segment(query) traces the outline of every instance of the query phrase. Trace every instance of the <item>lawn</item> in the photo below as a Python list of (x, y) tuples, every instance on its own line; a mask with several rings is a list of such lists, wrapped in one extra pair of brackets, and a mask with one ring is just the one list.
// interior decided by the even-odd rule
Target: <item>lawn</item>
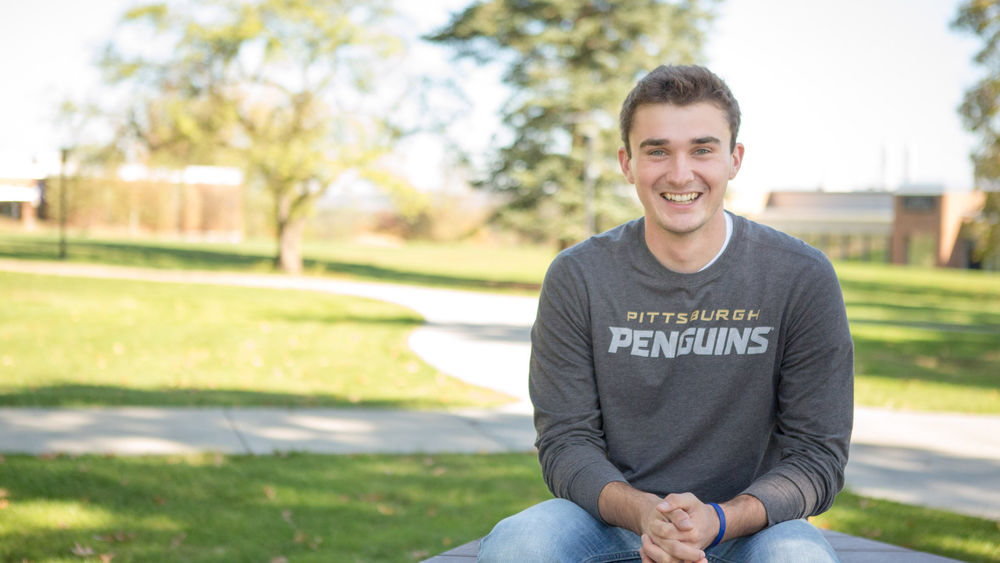
[(178, 405), (367, 406), (403, 408), (442, 408), (458, 406), (494, 406), (511, 400), (507, 396), (444, 376), (417, 357), (408, 347), (408, 334), (423, 321), (417, 314), (399, 306), (371, 300), (312, 292), (62, 277), (0, 272), (0, 293), (6, 297), (0, 312), (0, 405)]
[[(505, 245), (407, 243), (398, 245), (361, 245), (342, 242), (307, 243), (304, 247), (304, 270), (306, 274), (371, 281), (412, 284), (460, 289), (536, 293), (547, 266), (556, 253), (551, 248)], [(70, 238), (68, 260), (72, 262), (95, 263), (146, 268), (257, 272), (273, 272), (274, 243), (270, 241), (252, 241), (238, 244), (92, 238)], [(56, 237), (50, 234), (37, 235), (0, 231), (0, 257), (34, 260), (58, 260)]]
[(837, 264), (856, 348), (856, 400), (858, 404), (915, 410), (932, 410), (974, 413), (1000, 413), (1000, 274), (958, 270), (912, 268), (873, 264)]
[[(414, 561), (484, 534), (497, 519), (547, 497), (534, 455), (468, 456), (323, 456), (307, 454), (253, 457), (207, 454), (181, 457), (9, 456), (0, 459), (0, 561), (75, 561), (113, 556), (114, 561), (327, 561)], [(423, 321), (414, 313), (397, 306), (358, 298), (303, 292), (0, 273), (0, 291), (7, 298), (0, 312), (0, 405), (259, 405), (429, 408), (500, 405), (507, 397), (442, 376), (412, 354), (406, 344), (409, 333)], [(1000, 275), (978, 272), (927, 270), (866, 264), (837, 264), (857, 349), (856, 403), (910, 409), (1000, 413)], [(534, 293), (553, 254), (543, 249), (410, 245), (384, 248), (331, 245), (308, 246), (308, 274), (481, 290)], [(1000, 562), (1000, 533), (995, 522), (842, 494), (830, 512), (814, 521), (820, 526), (965, 560)], [(142, 267), (263, 272), (271, 269), (268, 245), (231, 245), (71, 240), (71, 260)], [(0, 258), (54, 259), (54, 238), (0, 234)]]
[[(329, 456), (306, 454), (255, 457), (208, 454), (176, 457), (8, 456), (0, 462), (0, 560), (46, 562), (112, 559), (116, 563), (132, 561), (417, 561), (485, 534), (497, 520), (549, 497), (534, 454), (491, 455)], [(996, 522), (861, 497), (843, 492), (829, 512), (813, 521), (819, 526), (972, 562), (1000, 562), (1000, 534)]]
[[(859, 405), (907, 409), (1000, 414), (1000, 276), (996, 273), (902, 267), (877, 264), (837, 263), (856, 346), (856, 401)], [(343, 243), (312, 243), (306, 247), (306, 269), (312, 275), (468, 289), (536, 294), (553, 249), (509, 246), (405, 244), (394, 246), (366, 246)], [(262, 272), (271, 270), (271, 243), (216, 244), (71, 238), (69, 258), (73, 261), (156, 268)], [(57, 254), (54, 235), (30, 235), (0, 232), (0, 257), (34, 260), (53, 260)], [(80, 405), (90, 402), (80, 395), (106, 396), (103, 386), (90, 393), (76, 382), (61, 383), (53, 394), (31, 393), (34, 404), (62, 404), (61, 394), (72, 391)], [(133, 384), (113, 383), (110, 396), (141, 404), (184, 402), (165, 393), (147, 395), (125, 391)], [(94, 349), (81, 351), (87, 357), (72, 360), (88, 378), (97, 357), (114, 360), (114, 341), (93, 345), (113, 348), (111, 355)], [(236, 404), (273, 404), (277, 398), (253, 392)], [(273, 352), (270, 372), (285, 372), (279, 350)], [(17, 395), (16, 382), (10, 382), (0, 401), (20, 405), (8, 395)], [(348, 397), (368, 402), (363, 384)], [(216, 402), (208, 389), (189, 396)], [(81, 324), (104, 324), (116, 321), (79, 318)], [(67, 323), (56, 323), (47, 328), (52, 331), (73, 328)], [(412, 316), (408, 328), (397, 322), (402, 331), (412, 329), (420, 319)], [(0, 313), (21, 320), (24, 311)], [(69, 293), (56, 300), (74, 301), (72, 284)], [(321, 404), (344, 402), (340, 399), (318, 398)], [(294, 405), (310, 399), (302, 396), (290, 398)], [(229, 400), (235, 400), (237, 389), (230, 389)], [(64, 340), (68, 337), (54, 334), (51, 338)], [(35, 338), (50, 339), (40, 332)]]

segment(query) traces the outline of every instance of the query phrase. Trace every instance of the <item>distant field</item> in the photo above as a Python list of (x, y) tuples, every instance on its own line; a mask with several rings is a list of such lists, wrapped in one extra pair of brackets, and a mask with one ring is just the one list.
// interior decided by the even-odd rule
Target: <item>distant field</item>
[[(365, 245), (331, 242), (305, 244), (304, 272), (310, 275), (324, 275), (376, 281), (478, 290), (536, 292), (546, 268), (556, 253), (550, 248), (494, 245), (409, 243), (401, 245)], [(273, 272), (274, 242), (258, 241), (235, 244), (151, 240), (139, 241), (97, 238), (70, 238), (67, 260), (148, 268)], [(54, 234), (34, 235), (0, 231), (0, 257), (37, 260), (58, 260), (57, 239)]]
[[(990, 413), (1000, 413), (1000, 273), (990, 272), (926, 269), (875, 264), (837, 263), (856, 346), (856, 397), (858, 404), (906, 409)], [(307, 271), (310, 275), (326, 275), (356, 279), (535, 295), (554, 252), (551, 248), (413, 244), (379, 246), (332, 243), (306, 245)], [(70, 260), (152, 268), (252, 271), (271, 271), (271, 243), (218, 244), (82, 239), (70, 239)], [(0, 257), (35, 260), (53, 260), (57, 249), (54, 235), (29, 236), (18, 233), (0, 233)], [(73, 300), (72, 291), (61, 298)]]

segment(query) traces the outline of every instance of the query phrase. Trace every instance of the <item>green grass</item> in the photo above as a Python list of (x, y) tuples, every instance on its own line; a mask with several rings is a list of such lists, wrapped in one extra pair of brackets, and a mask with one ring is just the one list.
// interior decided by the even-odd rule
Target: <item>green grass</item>
[[(500, 519), (549, 497), (534, 454), (385, 456), (327, 456), (308, 454), (254, 457), (208, 454), (176, 457), (53, 457), (7, 456), (0, 466), (0, 561), (81, 561), (77, 554), (90, 554), (89, 561), (111, 555), (115, 563), (131, 561), (276, 561), (416, 561), (484, 535)], [(1000, 562), (1000, 534), (996, 522), (841, 493), (831, 511), (813, 521), (820, 526), (972, 562)]]
[(5, 497), (0, 516), (0, 561), (79, 561), (73, 550), (113, 556), (113, 561), (272, 561), (282, 557), (290, 561), (417, 561), (485, 534), (497, 520), (547, 496), (533, 455), (361, 456), (327, 456), (308, 454), (257, 457), (209, 455), (111, 458), (95, 456), (48, 458), (9, 455), (0, 467), (0, 483)]
[(1000, 274), (957, 270), (911, 268), (870, 264), (837, 264), (856, 347), (856, 399), (858, 404), (915, 410), (930, 410), (1000, 414)]
[[(397, 246), (373, 246), (334, 242), (304, 244), (304, 273), (353, 279), (474, 290), (536, 292), (547, 267), (555, 253), (550, 249), (537, 247), (461, 244), (409, 243)], [(145, 268), (257, 272), (273, 272), (274, 242), (254, 241), (237, 244), (188, 242), (153, 240), (129, 240), (73, 237), (69, 239), (68, 260), (72, 262), (104, 264)], [(58, 260), (57, 237), (53, 234), (28, 234), (0, 231), (0, 257), (34, 260)]]
[(816, 526), (912, 549), (936, 554), (972, 563), (981, 562), (1000, 562), (1000, 522), (889, 501), (863, 497), (846, 491), (839, 494), (831, 510), (811, 520)]
[[(839, 263), (838, 267), (856, 345), (856, 401), (858, 405), (917, 410), (1000, 414), (1000, 277), (997, 273), (890, 266), (877, 264)], [(553, 253), (551, 249), (497, 246), (409, 244), (391, 247), (362, 246), (343, 243), (313, 243), (306, 246), (306, 268), (308, 274), (442, 287), (535, 294)], [(212, 244), (79, 238), (70, 238), (70, 260), (152, 268), (270, 272), (273, 243)], [(56, 238), (53, 234), (30, 235), (8, 232), (0, 234), (0, 257), (53, 260), (56, 255)], [(77, 382), (66, 382), (64, 388), (76, 395), (87, 391)], [(162, 393), (145, 399), (134, 393), (131, 398), (143, 404), (156, 402)], [(113, 384), (111, 396), (120, 396), (129, 385)], [(88, 394), (100, 397), (110, 393), (101, 385)], [(48, 402), (57, 404), (61, 388), (55, 388)], [(93, 364), (93, 351), (77, 365)], [(213, 401), (207, 391), (195, 395)], [(367, 400), (355, 392), (355, 399)]]
[(408, 347), (408, 334), (423, 321), (417, 314), (399, 306), (367, 299), (291, 290), (276, 290), (0, 273), (0, 293), (6, 297), (0, 311), (0, 405), (195, 405), (370, 406), (404, 408), (431, 408), (498, 405), (510, 398), (442, 375), (418, 358)]

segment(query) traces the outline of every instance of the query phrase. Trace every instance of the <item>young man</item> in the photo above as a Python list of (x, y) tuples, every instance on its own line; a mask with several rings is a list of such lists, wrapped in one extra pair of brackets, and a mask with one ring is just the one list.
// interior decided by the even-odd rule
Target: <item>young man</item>
[(532, 336), (530, 382), (542, 475), (556, 497), (500, 522), (481, 544), (480, 559), (502, 561), (715, 561), (766, 562), (837, 561), (822, 535), (802, 518), (827, 510), (842, 487), (853, 415), (853, 349), (838, 281), (825, 255), (796, 239), (723, 211), (726, 184), (738, 173), (745, 150), (736, 140), (740, 119), (739, 106), (722, 80), (702, 67), (659, 67), (641, 80), (626, 99), (621, 114), (622, 147), (618, 155), (623, 175), (635, 187), (645, 215), (564, 251), (553, 261), (544, 283)]

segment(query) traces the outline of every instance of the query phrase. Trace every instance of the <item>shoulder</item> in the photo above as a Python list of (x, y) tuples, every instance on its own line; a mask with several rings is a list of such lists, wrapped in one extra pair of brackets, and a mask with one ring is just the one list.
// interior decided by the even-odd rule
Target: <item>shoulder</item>
[(641, 240), (642, 230), (642, 219), (637, 219), (618, 226), (601, 234), (595, 235), (560, 252), (553, 261), (549, 269), (550, 274), (571, 271), (598, 271), (616, 267), (615, 263), (629, 257), (636, 242)]
[(743, 250), (751, 261), (769, 268), (777, 268), (781, 271), (809, 269), (833, 273), (833, 269), (829, 259), (823, 252), (799, 239), (773, 228), (734, 214), (734, 223), (740, 231), (744, 246)]

